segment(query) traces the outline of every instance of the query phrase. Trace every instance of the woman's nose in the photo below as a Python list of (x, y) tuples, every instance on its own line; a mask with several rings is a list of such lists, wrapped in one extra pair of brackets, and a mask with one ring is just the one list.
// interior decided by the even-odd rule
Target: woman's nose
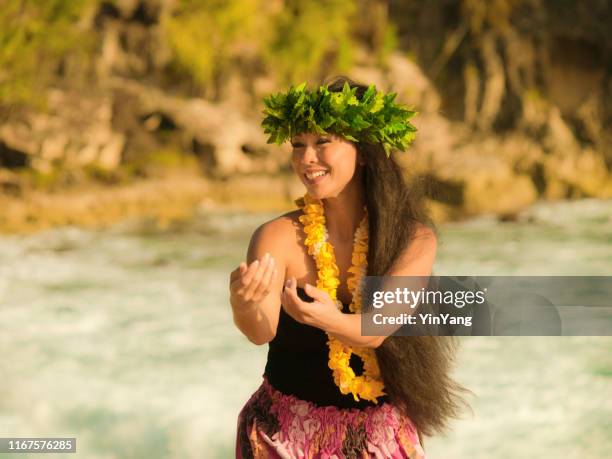
[(304, 148), (304, 152), (302, 158), (302, 162), (307, 163), (316, 162), (318, 158), (317, 157), (317, 150), (314, 146), (308, 145)]

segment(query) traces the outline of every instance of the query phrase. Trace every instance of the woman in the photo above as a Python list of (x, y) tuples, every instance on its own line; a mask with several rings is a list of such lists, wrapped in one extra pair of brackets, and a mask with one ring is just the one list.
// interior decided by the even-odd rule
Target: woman
[(415, 129), (408, 120), (416, 114), (393, 102), (395, 94), (385, 94), (342, 77), (311, 92), (303, 85), (265, 99), (267, 116), (262, 123), (272, 142), (292, 141), (292, 168), (307, 189), (304, 198), (295, 202), (301, 208), (263, 224), (254, 233), (244, 262), (230, 276), (230, 296), (235, 324), (255, 345), (270, 344), (262, 384), (243, 407), (238, 418), (236, 457), (255, 457), (396, 457), (423, 458), (422, 437), (442, 430), (449, 418), (458, 414), (461, 388), (448, 377), (454, 347), (448, 338), (361, 336), (359, 284), (363, 275), (430, 276), (436, 253), (436, 233), (424, 210), (422, 199), (404, 184), (401, 169), (390, 154), (392, 149), (403, 150), (414, 138)]

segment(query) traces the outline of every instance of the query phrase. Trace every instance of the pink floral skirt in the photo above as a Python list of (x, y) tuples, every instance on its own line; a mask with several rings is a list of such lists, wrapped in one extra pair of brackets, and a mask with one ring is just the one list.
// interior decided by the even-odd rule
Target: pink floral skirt
[(419, 436), (411, 420), (401, 414), (395, 406), (389, 403), (384, 403), (379, 406), (369, 406), (364, 409), (344, 409), (333, 406), (320, 407), (291, 395), (284, 394), (274, 389), (264, 376), (262, 384), (252, 395), (240, 412), (237, 425), (236, 458), (242, 459), (253, 458), (314, 458), (318, 459), (337, 458), (399, 458), (422, 459), (426, 457), (419, 441)]

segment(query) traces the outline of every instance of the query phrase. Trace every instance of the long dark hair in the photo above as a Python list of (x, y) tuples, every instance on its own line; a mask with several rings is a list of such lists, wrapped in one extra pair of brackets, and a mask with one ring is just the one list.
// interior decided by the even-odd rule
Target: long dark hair
[[(465, 403), (461, 395), (468, 391), (449, 377), (458, 343), (455, 338), (444, 336), (392, 336), (385, 339), (381, 346), (375, 350), (388, 397), (414, 422), (422, 442), (422, 435), (430, 436), (445, 431), (448, 421), (452, 418), (458, 417)], [(404, 177), (403, 171), (393, 155), (388, 158), (381, 144), (356, 143), (357, 150), (365, 161), (364, 181), (366, 205), (368, 210), (370, 233), (368, 255), (368, 275), (379, 276), (387, 274), (402, 251), (411, 243), (420, 224), (428, 225), (437, 235), (437, 230), (426, 209), (424, 195), (423, 183), (415, 180), (408, 184)], [(341, 91), (345, 81), (356, 90), (356, 97), (361, 98), (367, 87), (344, 76), (338, 76), (329, 83), (329, 91)]]

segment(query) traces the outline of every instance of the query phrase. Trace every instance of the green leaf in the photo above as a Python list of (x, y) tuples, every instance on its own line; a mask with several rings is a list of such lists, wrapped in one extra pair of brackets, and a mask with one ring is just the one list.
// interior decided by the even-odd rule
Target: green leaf
[(384, 106), (384, 101), (382, 97), (377, 97), (374, 100), (372, 105), (368, 111), (371, 113), (376, 113), (380, 111)]
[(359, 115), (357, 115), (351, 122), (351, 128), (357, 130), (361, 130), (369, 127), (371, 124), (366, 121)]
[(376, 95), (377, 93), (374, 85), (372, 83), (364, 93), (362, 100), (364, 104), (368, 104), (372, 98), (373, 99)]

